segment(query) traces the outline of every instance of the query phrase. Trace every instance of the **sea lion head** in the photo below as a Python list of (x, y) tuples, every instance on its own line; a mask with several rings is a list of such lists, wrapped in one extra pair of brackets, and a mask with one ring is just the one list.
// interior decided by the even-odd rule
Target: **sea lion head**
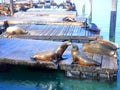
[(75, 57), (78, 53), (79, 55), (79, 49), (77, 45), (76, 44), (72, 44), (71, 54), (72, 54), (73, 59), (75, 59)]
[(62, 56), (62, 55), (69, 45), (71, 45), (71, 42), (67, 41), (64, 42), (59, 46), (55, 49), (55, 51), (57, 55), (57, 56), (61, 58)]
[(68, 46), (72, 44), (71, 43), (70, 41), (67, 41), (63, 42), (63, 46), (64, 45)]
[(4, 25), (3, 26), (5, 30), (9, 27), (8, 21), (4, 21)]
[(63, 21), (73, 22), (77, 21), (72, 17), (65, 17), (64, 16)]
[(0, 28), (1, 30), (0, 29), (1, 35), (3, 31), (4, 33), (9, 26), (8, 21), (4, 21), (2, 24), (4, 25), (0, 26)]
[(79, 49), (77, 45), (76, 44), (72, 44), (72, 51), (79, 51)]

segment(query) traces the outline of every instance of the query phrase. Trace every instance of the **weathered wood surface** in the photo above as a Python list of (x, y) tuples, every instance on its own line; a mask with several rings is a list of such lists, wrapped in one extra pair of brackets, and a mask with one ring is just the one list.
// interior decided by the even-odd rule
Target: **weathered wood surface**
[(70, 24), (75, 25), (79, 25), (77, 26), (82, 25), (83, 25), (83, 21), (84, 23), (86, 19), (85, 17), (75, 17), (76, 22), (65, 22), (63, 21), (63, 17), (56, 17), (56, 18), (53, 16), (40, 16), (26, 17), (13, 17), (7, 16), (9, 17), (5, 16), (0, 16), (0, 25), (1, 25), (5, 22), (3, 21), (8, 21), (9, 24), (51, 24), (66, 25), (72, 25)]
[(58, 13), (63, 12), (67, 12), (65, 13), (70, 12), (77, 12), (75, 11), (68, 11), (65, 9), (54, 9), (50, 8), (52, 9), (46, 9), (48, 8), (45, 9), (41, 8), (43, 9), (39, 8), (31, 8), (26, 11), (28, 12), (52, 12), (50, 13), (55, 12), (60, 12)]
[[(0, 38), (0, 63), (14, 64), (19, 65), (17, 64), (23, 65), (34, 66), (36, 65), (49, 68), (56, 69), (56, 65), (54, 63), (50, 62), (39, 62), (33, 61), (29, 58), (33, 55), (40, 51), (51, 50), (53, 50), (57, 46), (62, 44), (62, 42), (49, 41), (35, 40), (20, 39), (10, 38), (12, 39), (4, 38)], [(72, 64), (71, 66), (72, 61), (71, 50), (71, 45), (70, 48), (69, 46), (65, 52), (64, 51), (63, 58), (67, 58), (59, 63), (59, 69), (62, 70), (68, 70), (87, 72), (93, 72), (106, 73), (106, 71), (111, 73), (114, 74), (114, 73), (116, 74), (118, 69), (117, 60), (116, 58), (94, 54), (90, 54), (86, 53), (89, 58), (93, 58), (92, 59), (101, 63), (101, 66), (96, 67), (94, 66), (90, 66), (92, 67), (86, 66), (74, 65)], [(82, 44), (78, 43), (77, 44), (81, 51)]]
[(101, 36), (96, 32), (92, 31), (90, 31), (85, 29), (80, 27), (81, 26), (69, 25), (65, 26), (67, 25), (16, 25), (28, 31), (30, 35), (14, 35), (13, 37), (21, 38), (36, 39), (49, 40), (53, 40), (64, 41), (66, 40), (78, 42), (84, 42), (84, 41), (86, 42), (90, 40), (94, 40), (99, 37)]
[(14, 14), (14, 17), (25, 17), (38, 16), (53, 16), (54, 18), (57, 17), (76, 17), (77, 16), (77, 12), (75, 11), (69, 11), (58, 9), (59, 10), (53, 9), (40, 9), (42, 10), (38, 9), (40, 10), (36, 9), (38, 10), (31, 10), (33, 11), (28, 10), (27, 12), (18, 12)]
[(3, 63), (11, 64), (20, 65), (24, 65), (35, 66), (33, 65), (43, 66), (49, 68), (56, 69), (55, 65), (53, 64), (55, 63), (49, 62), (38, 62), (40, 63), (31, 60), (30, 57), (40, 51), (49, 50), (49, 49), (53, 50), (54, 48), (55, 47), (61, 43), (58, 43), (50, 41), (37, 41), (31, 40), (15, 39), (10, 39), (2, 38), (4, 39), (0, 39), (0, 46), (1, 44), (0, 49), (1, 47), (0, 54), (0, 62)]

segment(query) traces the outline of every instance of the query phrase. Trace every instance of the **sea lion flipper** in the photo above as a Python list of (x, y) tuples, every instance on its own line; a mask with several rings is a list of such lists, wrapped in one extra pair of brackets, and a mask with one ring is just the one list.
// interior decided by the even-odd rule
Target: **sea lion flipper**
[(70, 64), (78, 64), (78, 62), (74, 62), (74, 61)]

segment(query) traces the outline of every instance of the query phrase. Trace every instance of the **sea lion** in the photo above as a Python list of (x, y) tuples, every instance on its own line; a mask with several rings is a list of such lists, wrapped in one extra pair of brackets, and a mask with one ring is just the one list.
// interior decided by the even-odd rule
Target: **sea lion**
[(7, 36), (14, 35), (27, 34), (28, 34), (28, 32), (21, 28), (17, 26), (11, 26), (6, 29), (6, 33), (9, 35)]
[(111, 41), (101, 39), (97, 39), (97, 41), (108, 48), (112, 50), (116, 50), (119, 49), (119, 45), (118, 44)]
[(6, 29), (7, 28), (9, 27), (8, 21), (4, 21), (2, 26), (0, 26), (0, 34), (2, 34)]
[(73, 63), (78, 63), (79, 65), (88, 66), (99, 66), (101, 64), (87, 57), (82, 51), (80, 53), (78, 46), (74, 44), (72, 44), (72, 48), (71, 52), (73, 60)]
[(88, 27), (88, 30), (98, 33), (100, 33), (100, 29), (99, 28), (96, 24), (92, 23), (90, 23)]
[(3, 33), (9, 26), (8, 21), (4, 21), (3, 27), (4, 27)]
[(94, 23), (90, 23), (89, 25), (89, 29), (98, 30), (98, 26)]
[(64, 16), (63, 21), (72, 22), (76, 22), (76, 20), (72, 17), (65, 17)]
[(64, 52), (71, 43), (72, 42), (67, 41), (63, 43), (55, 49), (50, 51), (51, 50), (47, 51), (40, 52), (31, 57), (33, 60), (44, 61), (50, 61), (57, 60), (58, 61), (63, 59), (62, 56)]
[(38, 53), (31, 57), (31, 59), (41, 61), (48, 61), (57, 60), (57, 55), (54, 50), (49, 50), (51, 51), (43, 51)]
[(113, 46), (112, 48), (112, 44), (108, 43), (105, 42), (107, 41), (101, 40), (98, 41), (97, 39), (96, 41), (92, 41), (88, 43), (84, 43), (82, 47), (82, 49), (84, 52), (93, 53), (104, 55), (116, 57), (117, 56), (116, 53), (116, 49), (116, 48), (118, 48)]

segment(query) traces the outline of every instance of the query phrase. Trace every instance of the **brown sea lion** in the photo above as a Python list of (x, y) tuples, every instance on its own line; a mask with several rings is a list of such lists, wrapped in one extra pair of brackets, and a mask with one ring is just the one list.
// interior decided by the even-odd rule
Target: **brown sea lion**
[(73, 63), (78, 63), (79, 65), (90, 66), (99, 66), (101, 64), (87, 57), (82, 51), (80, 53), (78, 46), (74, 44), (72, 44), (72, 48), (71, 52), (73, 60)]
[(120, 47), (119, 46), (118, 44), (111, 41), (101, 39), (97, 39), (97, 41), (108, 48), (112, 50), (116, 50)]
[(49, 61), (58, 60), (58, 61), (62, 59), (62, 56), (64, 52), (71, 43), (72, 42), (67, 41), (63, 43), (55, 49), (50, 51), (48, 51), (40, 52), (36, 54), (32, 57), (30, 57), (34, 60), (43, 61)]
[[(97, 41), (92, 41), (88, 43), (84, 43), (82, 47), (82, 49), (84, 52), (93, 53), (104, 55), (116, 57), (117, 56), (116, 53), (116, 48), (118, 47), (111, 45), (113, 44), (107, 43), (109, 42), (105, 43), (107, 42), (103, 40), (95, 40)], [(112, 48), (112, 46), (113, 46), (113, 47)]]
[(28, 34), (28, 32), (21, 28), (17, 26), (11, 26), (6, 29), (6, 33), (9, 35), (7, 36), (14, 35), (27, 34)]
[(3, 27), (4, 27), (3, 33), (9, 26), (9, 25), (8, 21), (4, 21)]
[(53, 51), (55, 50), (51, 50), (49, 51), (43, 51), (36, 54), (32, 57), (30, 57), (34, 60), (44, 61), (48, 61), (57, 60), (57, 56), (55, 52)]
[(65, 17), (64, 16), (63, 21), (72, 22), (76, 22), (76, 20), (72, 17)]

